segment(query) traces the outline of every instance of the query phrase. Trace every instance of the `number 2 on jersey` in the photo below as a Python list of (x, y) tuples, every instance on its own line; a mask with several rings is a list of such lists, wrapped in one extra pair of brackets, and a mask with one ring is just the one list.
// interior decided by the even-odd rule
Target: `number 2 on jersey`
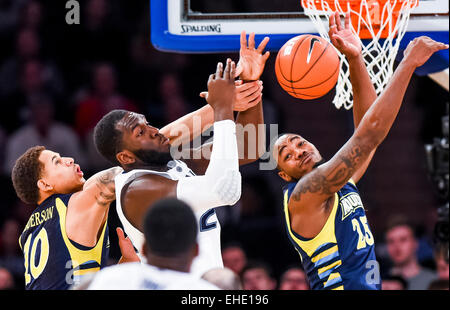
[(370, 246), (374, 244), (374, 239), (369, 227), (368, 224), (366, 216), (362, 216), (358, 218), (363, 226), (364, 232), (362, 231), (361, 226), (359, 222), (356, 218), (352, 219), (352, 223), (353, 231), (355, 231), (358, 233), (358, 237), (357, 250), (364, 248), (368, 245)]
[[(29, 284), (31, 281), (31, 276), (35, 279), (39, 277), (43, 271), (47, 263), (49, 255), (49, 247), (48, 236), (44, 227), (38, 234), (34, 239), (30, 251), (30, 246), (32, 234), (29, 235), (26, 241), (24, 246), (25, 272), (25, 284)], [(40, 250), (40, 254), (36, 261), (36, 254), (37, 248), (39, 241), (41, 242)]]

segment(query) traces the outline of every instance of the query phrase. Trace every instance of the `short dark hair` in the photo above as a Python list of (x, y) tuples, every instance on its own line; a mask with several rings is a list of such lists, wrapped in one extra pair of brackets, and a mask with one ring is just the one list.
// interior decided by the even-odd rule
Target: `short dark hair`
[(415, 227), (414, 226), (408, 217), (402, 214), (395, 214), (388, 219), (386, 223), (386, 227), (385, 232), (386, 234), (391, 230), (398, 227), (403, 226), (410, 228), (413, 234), (413, 237), (416, 237)]
[(259, 260), (257, 260), (251, 259), (253, 260), (249, 260), (249, 261), (246, 266), (245, 266), (241, 272), (240, 276), (243, 277), (243, 276), (248, 270), (259, 269), (263, 269), (269, 278), (273, 278), (273, 274), (272, 269), (267, 263)]
[(382, 278), (382, 281), (395, 281), (399, 283), (400, 283), (404, 290), (407, 290), (408, 288), (408, 284), (407, 280), (403, 277), (399, 275), (395, 275), (389, 274)]
[(449, 280), (447, 279), (436, 279), (430, 283), (427, 289), (430, 290), (449, 290)]
[(13, 186), (18, 197), (26, 204), (37, 204), (40, 198), (39, 189), (37, 185), (38, 180), (40, 179), (45, 165), (39, 160), (40, 155), (45, 148), (44, 146), (35, 146), (30, 148), (16, 160), (11, 175)]
[(120, 149), (122, 141), (122, 132), (116, 129), (116, 123), (120, 120), (129, 112), (125, 110), (113, 110), (105, 115), (96, 125), (94, 129), (94, 143), (98, 152), (114, 165), (121, 165), (116, 158), (116, 152)]
[(147, 247), (151, 253), (159, 256), (166, 257), (179, 256), (188, 253), (197, 243), (196, 239), (198, 230), (197, 221), (191, 208), (185, 203), (175, 198), (165, 198), (155, 203), (151, 206), (144, 219), (144, 233), (146, 240)]

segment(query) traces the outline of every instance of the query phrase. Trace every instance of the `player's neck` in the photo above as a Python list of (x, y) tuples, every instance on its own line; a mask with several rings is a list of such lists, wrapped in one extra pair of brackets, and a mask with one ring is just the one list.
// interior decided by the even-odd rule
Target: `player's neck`
[(153, 165), (142, 163), (136, 163), (136, 164), (125, 167), (124, 166), (124, 171), (127, 172), (128, 172), (135, 169), (140, 169), (151, 170), (161, 172), (165, 172), (169, 170), (169, 169), (167, 166), (167, 164), (163, 165)]
[(148, 253), (146, 256), (148, 264), (161, 269), (167, 269), (182, 272), (188, 273), (190, 270), (190, 265), (187, 261), (186, 258), (162, 257)]

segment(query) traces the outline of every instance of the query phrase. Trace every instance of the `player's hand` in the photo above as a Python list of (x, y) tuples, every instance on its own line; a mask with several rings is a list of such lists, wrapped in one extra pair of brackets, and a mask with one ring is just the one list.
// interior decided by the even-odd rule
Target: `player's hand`
[(329, 37), (333, 45), (343, 54), (349, 59), (357, 57), (361, 54), (361, 44), (360, 40), (352, 31), (350, 25), (350, 13), (346, 13), (345, 18), (345, 24), (343, 29), (340, 17), (339, 12), (334, 12), (336, 13), (331, 14), (329, 20)]
[(216, 117), (216, 113), (220, 113), (223, 114), (224, 118), (233, 118), (232, 114), (236, 96), (235, 95), (235, 89), (234, 76), (236, 68), (235, 63), (231, 59), (227, 59), (225, 69), (223, 69), (223, 64), (220, 62), (217, 64), (216, 73), (210, 75), (208, 82), (208, 91), (207, 102), (211, 105), (214, 110)]
[[(262, 92), (263, 88), (262, 81), (256, 81), (245, 83), (241, 80), (236, 80), (235, 83), (236, 88), (235, 89), (235, 96), (236, 94), (235, 102), (233, 110), (240, 112), (247, 110), (260, 102), (262, 98)], [(200, 97), (207, 99), (208, 97), (208, 92), (201, 92)]]
[(119, 245), (122, 256), (119, 261), (119, 263), (134, 262), (140, 262), (140, 260), (134, 249), (133, 245), (131, 241), (127, 236), (126, 239), (123, 230), (119, 227), (117, 227), (116, 230), (118, 237), (119, 241)]
[(246, 32), (242, 30), (240, 38), (240, 58), (237, 65), (236, 69), (236, 73), (235, 77), (239, 76), (242, 80), (247, 81), (254, 81), (258, 80), (263, 72), (265, 64), (270, 54), (268, 51), (263, 54), (264, 49), (269, 41), (269, 37), (265, 37), (258, 46), (255, 50), (255, 33), (250, 33), (247, 45)]
[(440, 50), (448, 49), (449, 45), (439, 42), (435, 41), (427, 36), (416, 37), (416, 38), (410, 42), (404, 52), (404, 57), (401, 63), (407, 63), (415, 67), (421, 66), (436, 52)]

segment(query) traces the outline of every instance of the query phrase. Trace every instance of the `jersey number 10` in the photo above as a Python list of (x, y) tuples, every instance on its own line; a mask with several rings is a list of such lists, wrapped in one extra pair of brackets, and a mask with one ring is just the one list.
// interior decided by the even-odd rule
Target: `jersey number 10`
[[(39, 277), (43, 271), (47, 263), (49, 255), (49, 245), (48, 236), (45, 228), (42, 228), (31, 244), (32, 234), (29, 235), (25, 243), (24, 247), (25, 271), (25, 285), (30, 284), (32, 276), (34, 280)], [(41, 242), (40, 249), (40, 254), (38, 258), (36, 258), (36, 253), (39, 241)]]

